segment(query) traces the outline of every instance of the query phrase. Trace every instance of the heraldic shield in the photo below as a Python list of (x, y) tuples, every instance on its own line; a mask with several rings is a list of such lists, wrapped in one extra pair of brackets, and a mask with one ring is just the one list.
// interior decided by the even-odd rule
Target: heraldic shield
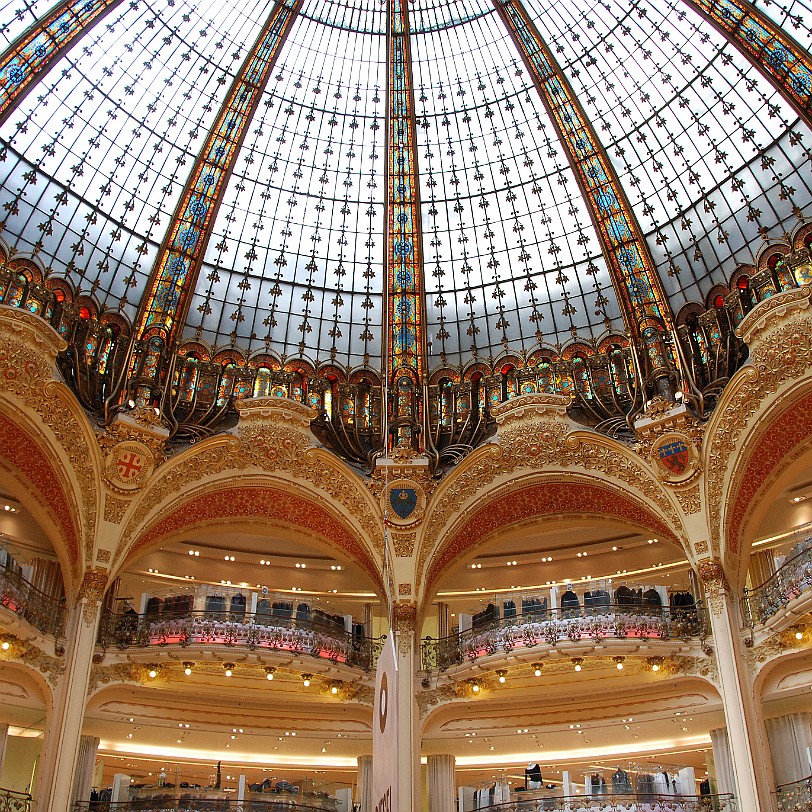
[(659, 448), (659, 458), (662, 464), (673, 474), (678, 476), (686, 471), (690, 458), (689, 450), (685, 442), (680, 441), (676, 441), (665, 444)]
[(413, 488), (407, 488), (395, 487), (390, 489), (390, 503), (393, 509), (399, 518), (403, 520), (407, 519), (413, 512), (417, 505), (417, 491)]

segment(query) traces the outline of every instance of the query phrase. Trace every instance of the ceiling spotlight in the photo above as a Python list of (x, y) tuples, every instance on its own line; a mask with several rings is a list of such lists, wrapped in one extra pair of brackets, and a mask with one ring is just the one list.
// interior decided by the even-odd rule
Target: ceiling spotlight
[(267, 680), (272, 681), (274, 678), (274, 676), (276, 669), (275, 667), (265, 667), (265, 669)]
[(183, 662), (184, 669), (184, 673), (187, 677), (191, 675), (194, 664), (193, 662)]
[(498, 679), (499, 683), (504, 684), (506, 680), (507, 671), (503, 670), (499, 670), (497, 671)]
[(151, 666), (149, 672), (148, 670), (148, 674), (149, 678), (153, 679), (157, 677), (158, 670), (158, 666)]
[(225, 677), (231, 677), (236, 666), (234, 663), (222, 663), (225, 670)]
[(803, 632), (798, 630), (795, 634), (795, 636), (796, 640), (800, 640), (799, 641), (803, 639)]
[(309, 687), (311, 683), (311, 680), (313, 675), (311, 674), (302, 674), (302, 678), (304, 687)]
[(472, 691), (477, 694), (480, 690), (480, 686), (478, 682), (477, 681), (473, 681), (471, 685)]
[(336, 683), (332, 683), (330, 687), (330, 691), (332, 695), (337, 695), (339, 690), (339, 685)]
[(573, 663), (575, 672), (579, 672), (582, 670), (582, 666), (584, 659), (580, 657), (571, 658), (571, 662)]
[(533, 663), (531, 667), (534, 669), (534, 676), (538, 677), (541, 676), (543, 664), (541, 663)]
[(617, 670), (623, 670), (625, 657), (621, 656), (612, 657), (613, 661), (616, 665)]
[(662, 665), (663, 659), (660, 657), (653, 657), (648, 659), (648, 663), (651, 671), (656, 672), (660, 671)]
[(4, 651), (8, 651), (10, 647), (10, 643), (9, 642), (4, 640), (0, 645), (0, 649)]

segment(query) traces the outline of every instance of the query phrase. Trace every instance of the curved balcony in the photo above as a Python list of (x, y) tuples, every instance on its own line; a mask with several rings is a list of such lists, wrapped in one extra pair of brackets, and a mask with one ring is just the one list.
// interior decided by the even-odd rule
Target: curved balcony
[(259, 614), (201, 611), (186, 611), (181, 613), (167, 612), (158, 615), (118, 614), (105, 611), (100, 622), (98, 642), (102, 647), (120, 649), (177, 646), (217, 646), (307, 654), (368, 671), (374, 667), (383, 644), (382, 639), (375, 639), (349, 633), (342, 628), (296, 617), (275, 616)]
[(739, 812), (738, 800), (732, 795), (683, 796), (627, 795), (602, 795), (591, 797), (579, 797), (575, 796), (534, 798), (535, 793), (521, 793), (530, 797), (519, 797), (520, 793), (515, 793), (517, 797), (512, 801), (488, 807), (496, 812)]
[(590, 640), (596, 643), (606, 639), (643, 641), (676, 639), (705, 641), (710, 632), (705, 610), (700, 607), (671, 610), (611, 604), (598, 607), (583, 607), (579, 609), (553, 609), (522, 614), (479, 625), (468, 631), (435, 640), (427, 638), (422, 641), (422, 666), (424, 670), (445, 670), (451, 667), (489, 655), (542, 645), (553, 647), (560, 642)]
[(32, 805), (32, 797), (30, 794), (16, 791), (4, 788), (0, 788), (0, 812), (29, 812)]
[(169, 786), (158, 788), (145, 787), (135, 791), (135, 797), (126, 802), (79, 802), (74, 805), (73, 812), (336, 812), (338, 805), (336, 798), (329, 796), (326, 792), (310, 791), (284, 791), (246, 792), (244, 800), (235, 800), (226, 796), (220, 791), (181, 787), (177, 789)]
[(63, 633), (65, 622), (65, 599), (57, 599), (37, 589), (18, 572), (6, 564), (1, 564), (0, 569), (0, 606), (11, 612), (44, 634), (59, 636)]
[(777, 788), (777, 803), (779, 812), (806, 812), (812, 809), (812, 775), (806, 778), (789, 784), (782, 785)]
[(812, 597), (812, 546), (783, 564), (769, 579), (755, 589), (744, 589), (743, 614), (751, 628), (755, 626), (765, 624), (780, 613), (792, 613), (793, 606), (799, 599)]

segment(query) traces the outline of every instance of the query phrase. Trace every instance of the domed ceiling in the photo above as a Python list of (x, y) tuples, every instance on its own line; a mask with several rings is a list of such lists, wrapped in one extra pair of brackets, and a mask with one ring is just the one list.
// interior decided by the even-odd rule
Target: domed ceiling
[[(293, 11), (254, 113), (236, 120), (241, 140), (217, 210), (209, 213), (211, 233), (190, 301), (181, 337), (224, 347), (380, 369), (385, 320), (387, 229), (387, 3), (369, 0), (306, 0)], [(626, 330), (589, 200), (584, 198), (568, 154), (515, 38), (491, 0), (416, 0), (408, 5), (423, 276), (427, 354), (431, 367), (561, 344)], [(178, 217), (177, 210), (223, 104), (276, 6), (266, 2), (135, 0), (120, 3), (76, 38), (0, 127), (1, 236), (14, 251), (36, 255), (44, 267), (132, 321)], [(727, 285), (737, 264), (751, 262), (766, 239), (779, 239), (811, 211), (810, 130), (760, 69), (686, 0), (523, 0), (523, 8), (559, 65), (618, 178), (674, 314), (688, 301), (702, 302), (715, 284)], [(810, 44), (809, 9), (795, 0), (758, 7), (808, 49)], [(10, 43), (49, 8), (14, 0), (3, 7), (3, 36)]]

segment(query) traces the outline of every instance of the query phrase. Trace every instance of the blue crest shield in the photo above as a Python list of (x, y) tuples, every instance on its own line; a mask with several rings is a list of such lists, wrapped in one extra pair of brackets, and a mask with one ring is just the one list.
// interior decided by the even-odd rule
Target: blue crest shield
[(390, 489), (390, 503), (397, 516), (404, 520), (409, 517), (416, 507), (417, 503), (417, 494), (415, 489), (397, 487)]

